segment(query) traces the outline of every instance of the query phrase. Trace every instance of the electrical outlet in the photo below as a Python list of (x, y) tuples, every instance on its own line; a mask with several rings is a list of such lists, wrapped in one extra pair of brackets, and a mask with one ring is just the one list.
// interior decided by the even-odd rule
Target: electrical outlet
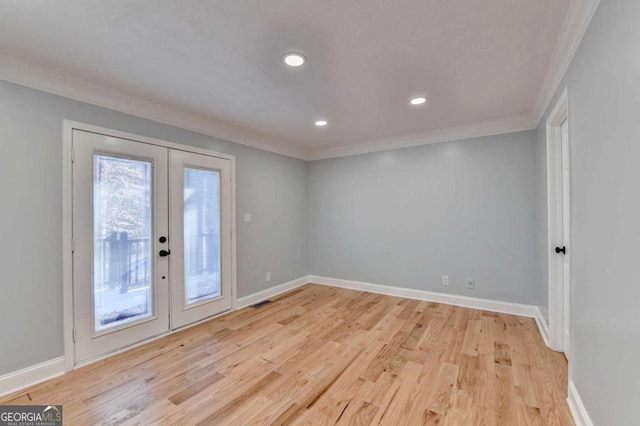
[(271, 280), (271, 274), (272, 273), (268, 272), (266, 274), (266, 282), (270, 282)]
[(244, 221), (245, 223), (252, 222), (252, 214), (250, 213), (245, 213), (244, 216)]
[(471, 279), (470, 278), (467, 282), (467, 289), (474, 289), (475, 287), (475, 280)]
[(442, 285), (447, 286), (449, 285), (449, 276), (447, 275), (443, 275), (442, 278)]

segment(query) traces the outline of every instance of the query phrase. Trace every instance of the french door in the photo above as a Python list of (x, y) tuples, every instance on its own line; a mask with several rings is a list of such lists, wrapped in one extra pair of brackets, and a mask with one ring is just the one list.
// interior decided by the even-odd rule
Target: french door
[(170, 150), (170, 234), (174, 240), (172, 244), (171, 263), (172, 282), (171, 289), (171, 324), (173, 328), (178, 328), (231, 308), (231, 257), (221, 255), (231, 251), (230, 226), (230, 209), (222, 207), (225, 200), (230, 200), (230, 185), (221, 182), (230, 183), (230, 169), (228, 160), (181, 151)]
[(75, 361), (81, 363), (203, 319), (231, 308), (231, 197), (230, 160), (206, 155), (191, 153), (151, 144), (74, 129), (72, 135), (73, 165), (72, 173), (73, 255), (73, 306)]

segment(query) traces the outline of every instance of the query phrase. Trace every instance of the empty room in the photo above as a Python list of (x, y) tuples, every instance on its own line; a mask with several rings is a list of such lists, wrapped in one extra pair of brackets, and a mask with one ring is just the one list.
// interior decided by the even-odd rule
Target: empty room
[(623, 426), (640, 424), (640, 313), (640, 0), (413, 0), (398, 2), (371, 0), (172, 0), (54, 1), (0, 0), (0, 322), (0, 425), (534, 425)]

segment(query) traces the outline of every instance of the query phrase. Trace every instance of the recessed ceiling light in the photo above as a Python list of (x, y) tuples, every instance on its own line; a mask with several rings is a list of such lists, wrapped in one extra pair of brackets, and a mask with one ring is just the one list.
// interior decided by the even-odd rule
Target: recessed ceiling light
[(284, 55), (283, 59), (286, 64), (292, 67), (298, 67), (302, 65), (306, 62), (306, 58), (301, 54), (291, 52), (293, 53), (288, 53)]
[(315, 125), (319, 127), (323, 127), (327, 125), (329, 123), (325, 120), (319, 120), (315, 122)]
[(416, 97), (410, 100), (411, 105), (421, 105), (425, 103), (426, 102), (426, 98), (424, 97)]

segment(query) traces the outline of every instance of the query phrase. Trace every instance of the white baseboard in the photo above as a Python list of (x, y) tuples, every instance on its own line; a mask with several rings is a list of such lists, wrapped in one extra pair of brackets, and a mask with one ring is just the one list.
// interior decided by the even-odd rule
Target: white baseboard
[(316, 276), (311, 275), (307, 278), (313, 283), (356, 290), (366, 291), (381, 294), (414, 299), (441, 303), (495, 312), (504, 313), (528, 317), (536, 318), (539, 311), (536, 306), (477, 298), (405, 288), (332, 278)]
[(59, 376), (64, 374), (64, 358), (60, 357), (45, 362), (22, 369), (2, 376), (0, 376), (0, 396), (6, 395), (27, 387)]
[(538, 307), (536, 307), (537, 312), (535, 318), (538, 328), (546, 346), (550, 348), (549, 334), (549, 330), (548, 325), (542, 313)]
[(573, 381), (570, 380), (569, 382), (567, 402), (574, 419), (576, 426), (594, 426), (583, 403)]
[(238, 298), (236, 302), (236, 309), (240, 309), (260, 302), (285, 292), (296, 288), (311, 282), (309, 276), (304, 276), (288, 282), (278, 285), (244, 297)]

